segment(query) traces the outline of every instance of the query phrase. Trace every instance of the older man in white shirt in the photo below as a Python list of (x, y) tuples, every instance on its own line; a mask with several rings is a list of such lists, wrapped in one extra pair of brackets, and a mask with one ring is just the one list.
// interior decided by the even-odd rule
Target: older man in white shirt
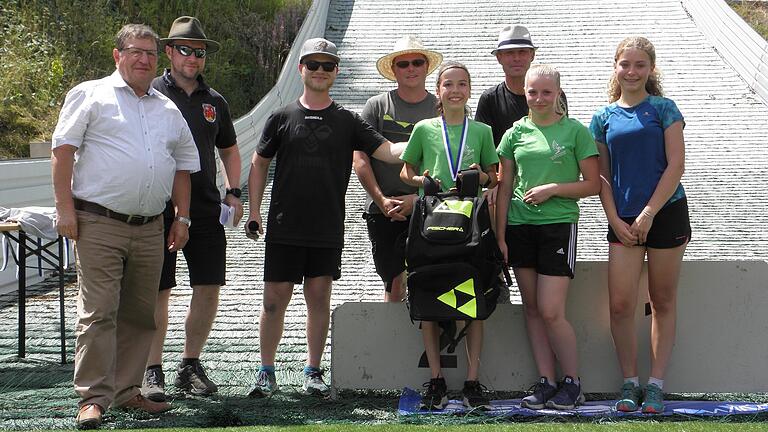
[(182, 248), (188, 239), (190, 174), (199, 170), (198, 153), (188, 126), (173, 102), (150, 87), (157, 67), (157, 34), (148, 26), (128, 24), (119, 31), (113, 53), (117, 69), (111, 76), (78, 85), (67, 94), (53, 137), (52, 169), (59, 233), (76, 241), (79, 286), (74, 385), (80, 397), (77, 425), (81, 430), (100, 427), (103, 413), (108, 407), (131, 408), (156, 413), (170, 409), (170, 404), (149, 401), (141, 396), (140, 389), (146, 360), (155, 329), (154, 311), (163, 258), (163, 225), (161, 215), (169, 196), (175, 204), (176, 219), (165, 244), (173, 251)]

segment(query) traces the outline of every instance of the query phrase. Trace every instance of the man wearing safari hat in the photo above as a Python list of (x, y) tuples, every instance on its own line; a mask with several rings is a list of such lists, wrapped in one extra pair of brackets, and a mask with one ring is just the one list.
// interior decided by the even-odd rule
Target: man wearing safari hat
[[(238, 223), (242, 215), (241, 193), (239, 187), (241, 163), (235, 132), (227, 102), (220, 94), (206, 84), (201, 74), (204, 70), (207, 56), (219, 50), (220, 44), (207, 38), (198, 19), (183, 15), (173, 22), (167, 38), (160, 40), (171, 67), (153, 81), (153, 87), (171, 99), (180, 110), (191, 130), (200, 158), (201, 170), (191, 176), (192, 186), (190, 203), (189, 240), (183, 250), (189, 271), (192, 296), (185, 322), (185, 343), (174, 384), (178, 388), (196, 395), (207, 395), (217, 392), (217, 385), (208, 378), (200, 360), (200, 356), (216, 317), (220, 287), (225, 284), (226, 242), (223, 225), (219, 222), (222, 199), (216, 183), (216, 167), (215, 150), (217, 150), (224, 168), (226, 191), (223, 202), (235, 210), (234, 223)], [(164, 375), (162, 369), (162, 352), (168, 325), (168, 311), (171, 288), (175, 287), (176, 253), (166, 250), (155, 317), (157, 328), (147, 363), (142, 389), (143, 396), (155, 401), (166, 400)], [(169, 229), (172, 222), (173, 203), (168, 201), (165, 212), (165, 230)]]
[[(385, 286), (384, 301), (399, 302), (405, 297), (405, 268), (404, 253), (409, 217), (418, 189), (402, 182), (399, 175), (403, 163), (392, 164), (370, 159), (364, 152), (356, 151), (354, 155), (354, 169), (368, 196), (364, 217), (367, 225), (375, 267)], [(378, 71), (384, 78), (397, 83), (397, 88), (371, 97), (363, 108), (362, 117), (386, 138), (393, 142), (408, 141), (414, 126), (418, 121), (436, 116), (436, 97), (425, 89), (426, 77), (442, 63), (442, 54), (426, 49), (418, 37), (407, 35), (396, 41), (391, 52), (379, 58), (376, 64)]]
[(320, 366), (329, 328), (332, 281), (341, 278), (341, 255), (344, 239), (345, 196), (351, 173), (353, 151), (360, 150), (373, 157), (393, 163), (398, 161), (406, 143), (393, 144), (378, 133), (358, 115), (338, 105), (330, 98), (329, 91), (337, 77), (340, 58), (333, 43), (320, 37), (303, 42), (298, 68), (303, 83), (303, 92), (299, 99), (273, 112), (266, 122), (262, 136), (252, 159), (248, 185), (250, 207), (247, 227), (255, 222), (263, 234), (261, 206), (271, 160), (276, 159), (270, 206), (267, 217), (263, 301), (260, 318), (259, 337), (261, 363), (255, 387), (250, 393), (250, 397), (268, 397), (278, 389), (275, 373), (275, 357), (283, 329), (285, 311), (292, 297), (294, 285), (303, 283), (303, 292), (307, 307), (306, 333), (308, 350), (303, 389), (305, 393), (326, 397), (330, 390), (324, 381)]

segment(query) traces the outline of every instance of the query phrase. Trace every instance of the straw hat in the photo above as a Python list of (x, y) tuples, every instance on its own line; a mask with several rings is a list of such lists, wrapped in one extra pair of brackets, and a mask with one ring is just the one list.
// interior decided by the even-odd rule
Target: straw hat
[(392, 81), (396, 81), (393, 69), (393, 61), (396, 57), (407, 54), (416, 53), (424, 55), (428, 61), (427, 75), (433, 72), (441, 63), (443, 58), (442, 54), (435, 51), (429, 50), (424, 47), (420, 39), (413, 35), (407, 35), (398, 40), (394, 46), (392, 52), (382, 57), (377, 60), (376, 66), (380, 74), (385, 78)]
[(207, 39), (200, 22), (197, 18), (188, 16), (183, 16), (176, 19), (171, 26), (168, 37), (159, 40), (160, 48), (175, 40), (185, 40), (200, 41), (206, 43), (206, 50), (208, 54), (212, 54), (220, 49), (220, 44), (214, 40)]

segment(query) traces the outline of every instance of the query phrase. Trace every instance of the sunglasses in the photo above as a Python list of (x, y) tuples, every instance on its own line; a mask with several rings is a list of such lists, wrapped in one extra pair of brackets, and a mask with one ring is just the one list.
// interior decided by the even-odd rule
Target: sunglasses
[(305, 67), (311, 71), (317, 71), (321, 66), (324, 72), (331, 72), (335, 70), (338, 65), (337, 63), (331, 61), (325, 62), (321, 62), (310, 60), (304, 62)]
[(183, 56), (188, 57), (194, 53), (196, 58), (205, 58), (207, 54), (206, 49), (202, 48), (194, 48), (184, 45), (173, 45), (173, 47), (177, 52)]
[(395, 63), (396, 66), (401, 69), (405, 69), (409, 67), (409, 65), (413, 65), (413, 67), (420, 67), (426, 64), (426, 60), (424, 59), (415, 59), (410, 61), (404, 60), (399, 61)]

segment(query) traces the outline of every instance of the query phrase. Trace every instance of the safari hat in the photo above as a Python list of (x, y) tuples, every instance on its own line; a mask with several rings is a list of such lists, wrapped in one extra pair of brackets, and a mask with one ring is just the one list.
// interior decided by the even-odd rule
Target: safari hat
[(299, 64), (303, 61), (305, 57), (314, 54), (323, 54), (332, 57), (337, 63), (340, 62), (336, 45), (328, 40), (321, 38), (313, 38), (305, 41), (301, 49)]
[(396, 57), (407, 54), (416, 53), (424, 55), (428, 61), (427, 75), (431, 74), (441, 63), (443, 58), (442, 54), (425, 48), (420, 39), (413, 35), (407, 35), (398, 40), (394, 46), (392, 52), (382, 57), (377, 60), (376, 66), (380, 74), (385, 78), (392, 81), (396, 81), (393, 69), (393, 61)]
[(220, 49), (220, 44), (214, 40), (207, 39), (200, 22), (197, 18), (188, 16), (181, 16), (174, 21), (170, 29), (168, 37), (159, 40), (160, 48), (175, 40), (185, 40), (200, 41), (206, 43), (206, 50), (208, 54), (212, 54)]
[(495, 55), (498, 51), (502, 50), (520, 48), (528, 48), (536, 50), (538, 48), (533, 45), (529, 31), (526, 27), (519, 25), (512, 26), (507, 26), (502, 29), (499, 34), (497, 46), (490, 54)]

